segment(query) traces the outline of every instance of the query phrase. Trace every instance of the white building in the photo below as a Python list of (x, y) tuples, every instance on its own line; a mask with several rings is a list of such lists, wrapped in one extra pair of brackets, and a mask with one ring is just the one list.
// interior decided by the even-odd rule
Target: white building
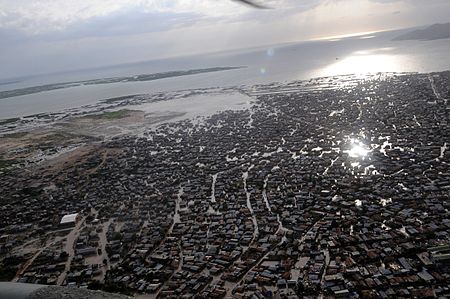
[(75, 214), (70, 214), (63, 216), (60, 222), (60, 226), (68, 227), (75, 226), (76, 223), (78, 219), (78, 213), (73, 213)]

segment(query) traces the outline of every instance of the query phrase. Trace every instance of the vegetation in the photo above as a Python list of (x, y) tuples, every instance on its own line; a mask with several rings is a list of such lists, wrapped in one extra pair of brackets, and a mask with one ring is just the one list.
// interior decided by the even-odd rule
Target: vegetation
[(11, 281), (14, 277), (17, 271), (17, 268), (8, 265), (0, 264), (0, 281)]
[(107, 282), (103, 284), (104, 283), (102, 283), (98, 281), (94, 280), (88, 285), (88, 289), (95, 290), (100, 290), (111, 293), (118, 293), (130, 296), (134, 295), (133, 294), (133, 293), (129, 288), (124, 285), (120, 283)]
[(114, 232), (112, 239), (115, 240), (121, 240), (122, 238), (122, 234), (121, 236), (120, 232)]
[(14, 159), (4, 159), (4, 158), (0, 156), (0, 171), (10, 167), (17, 163), (18, 161)]
[(144, 81), (150, 81), (173, 77), (192, 75), (203, 73), (215, 72), (238, 69), (243, 67), (213, 67), (211, 68), (198, 69), (173, 71), (159, 73), (136, 75), (138, 76), (121, 77), (107, 78), (81, 81), (58, 83), (42, 85), (4, 91), (0, 91), (0, 99), (48, 91), (52, 90), (61, 89), (77, 86), (86, 85), (107, 84), (114, 83)]
[(11, 281), (15, 276), (18, 269), (18, 265), (24, 261), (23, 257), (19, 256), (10, 256), (3, 259), (3, 260), (0, 264), (0, 281)]
[(21, 138), (27, 135), (29, 133), (27, 132), (15, 132), (17, 133), (12, 133), (3, 135), (2, 138)]
[(135, 97), (136, 96), (138, 95), (127, 95), (129, 96), (125, 96), (110, 98), (103, 100), (103, 102), (110, 104), (115, 102), (119, 102), (124, 100), (127, 99), (131, 99)]
[(133, 112), (132, 110), (124, 109), (122, 109), (122, 110), (106, 112), (99, 114), (89, 116), (90, 118), (97, 119), (111, 120), (124, 118), (130, 116), (131, 112)]
[(4, 125), (16, 122), (17, 121), (21, 119), (19, 118), (8, 118), (10, 119), (6, 119), (0, 120), (0, 125)]

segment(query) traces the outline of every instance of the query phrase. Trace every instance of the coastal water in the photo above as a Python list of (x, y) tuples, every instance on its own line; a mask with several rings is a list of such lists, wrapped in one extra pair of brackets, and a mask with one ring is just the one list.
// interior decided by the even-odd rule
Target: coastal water
[(53, 83), (154, 73), (175, 70), (184, 70), (223, 66), (245, 66), (240, 69), (178, 77), (142, 82), (126, 82), (79, 86), (2, 99), (0, 99), (0, 119), (4, 119), (48, 112), (55, 112), (98, 102), (103, 99), (127, 95), (189, 89), (236, 86), (309, 79), (315, 77), (332, 76), (346, 74), (360, 74), (382, 72), (428, 72), (450, 70), (450, 39), (445, 39), (430, 41), (392, 41), (401, 31), (380, 33), (356, 37), (305, 42), (224, 52), (211, 54), (129, 64), (99, 69), (25, 78), (14, 83), (0, 85), (0, 91)]

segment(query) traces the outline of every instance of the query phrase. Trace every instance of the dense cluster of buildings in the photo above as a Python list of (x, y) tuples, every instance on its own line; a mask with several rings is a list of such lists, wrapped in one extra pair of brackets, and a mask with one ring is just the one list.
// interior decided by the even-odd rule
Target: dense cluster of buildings
[(200, 121), (186, 121), (165, 124), (141, 136), (117, 137), (98, 146), (95, 151), (55, 173), (14, 171), (1, 174), (0, 247), (4, 266), (16, 269), (11, 279), (19, 281), (96, 288), (160, 298), (225, 298), (293, 298), (297, 297), (370, 298), (444, 298), (450, 295), (450, 123), (450, 72), (432, 74), (382, 74), (360, 78), (348, 76), (243, 88), (242, 92), (254, 98), (252, 110), (226, 111)]

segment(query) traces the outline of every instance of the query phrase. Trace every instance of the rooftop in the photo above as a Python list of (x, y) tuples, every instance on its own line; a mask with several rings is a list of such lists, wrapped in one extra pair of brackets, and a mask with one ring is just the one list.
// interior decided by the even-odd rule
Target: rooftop
[(65, 224), (75, 222), (78, 215), (78, 213), (73, 213), (75, 214), (69, 214), (62, 217), (60, 224)]

